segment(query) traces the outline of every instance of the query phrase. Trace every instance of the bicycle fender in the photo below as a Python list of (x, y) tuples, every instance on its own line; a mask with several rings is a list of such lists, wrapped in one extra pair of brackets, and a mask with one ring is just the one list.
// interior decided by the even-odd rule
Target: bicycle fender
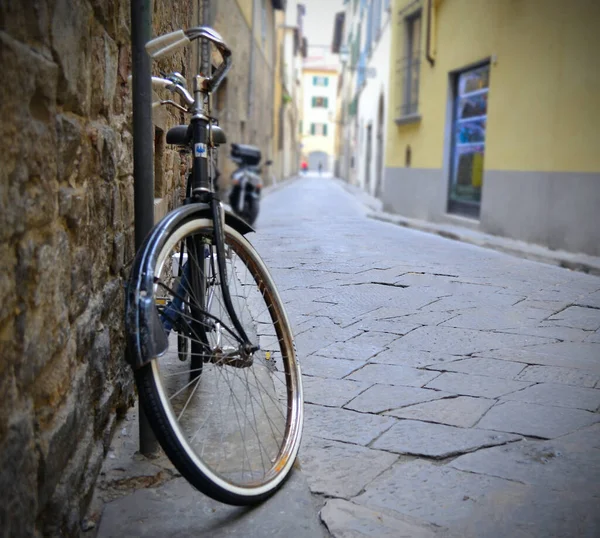
[[(125, 302), (125, 322), (128, 350), (125, 358), (134, 370), (141, 368), (153, 359), (162, 355), (168, 348), (168, 337), (163, 327), (153, 300), (155, 276), (153, 270), (160, 250), (166, 239), (181, 222), (190, 218), (203, 218), (212, 219), (209, 204), (195, 203), (183, 206), (169, 213), (153, 228), (136, 255), (131, 271), (127, 287)], [(224, 219), (228, 225), (243, 235), (255, 230), (242, 219), (226, 210)]]

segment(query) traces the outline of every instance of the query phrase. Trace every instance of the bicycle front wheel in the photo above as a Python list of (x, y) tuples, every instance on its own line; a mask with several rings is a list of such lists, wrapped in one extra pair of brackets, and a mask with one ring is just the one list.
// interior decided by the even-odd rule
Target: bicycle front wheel
[(180, 360), (176, 332), (170, 333), (168, 350), (135, 373), (139, 396), (154, 432), (164, 451), (182, 475), (196, 488), (220, 502), (237, 505), (254, 504), (267, 498), (279, 488), (291, 471), (300, 445), (303, 401), (300, 370), (296, 359), (292, 333), (283, 305), (268, 271), (257, 252), (243, 236), (227, 225), (224, 230), (227, 285), (237, 317), (252, 345), (252, 352), (242, 346), (224, 302), (213, 237), (212, 220), (192, 218), (182, 222), (166, 237), (147, 247), (159, 251), (154, 267), (144, 268), (155, 275), (155, 296), (162, 299), (156, 310), (164, 312), (164, 304), (171, 304), (181, 292), (171, 288), (172, 260), (184, 258), (180, 253), (194, 243), (205, 245), (201, 260), (190, 251), (185, 252), (188, 264), (197, 264), (204, 276), (201, 309), (195, 306), (198, 295), (193, 285), (185, 289), (184, 295), (191, 308), (181, 309), (179, 326), (185, 325), (191, 349), (192, 364), (202, 362), (202, 375), (190, 377), (190, 364)]

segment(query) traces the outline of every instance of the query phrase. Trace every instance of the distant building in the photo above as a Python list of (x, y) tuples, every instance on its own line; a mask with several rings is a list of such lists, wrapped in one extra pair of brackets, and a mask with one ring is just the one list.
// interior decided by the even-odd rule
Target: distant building
[(303, 102), (302, 137), (302, 157), (307, 160), (310, 170), (318, 170), (320, 162), (323, 171), (333, 172), (333, 168), (335, 157), (335, 146), (336, 124), (335, 119), (338, 72), (338, 66), (319, 57), (310, 57), (305, 60), (303, 70)]
[(296, 174), (299, 170), (301, 146), (299, 127), (302, 114), (302, 62), (306, 54), (306, 39), (303, 34), (303, 27), (305, 7), (294, 0), (288, 0), (284, 11), (276, 12), (276, 50), (274, 98), (274, 136), (272, 141), (273, 163), (271, 171), (277, 179), (283, 179)]

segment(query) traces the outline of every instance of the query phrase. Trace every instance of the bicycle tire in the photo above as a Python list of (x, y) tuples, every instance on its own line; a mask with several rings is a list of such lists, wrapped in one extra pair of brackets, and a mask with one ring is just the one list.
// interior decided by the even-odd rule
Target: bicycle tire
[[(204, 369), (194, 388), (184, 389), (191, 393), (182, 408), (181, 388), (177, 383), (178, 377), (184, 377), (173, 368), (167, 352), (136, 371), (136, 380), (140, 399), (152, 428), (162, 448), (178, 470), (194, 487), (218, 501), (233, 505), (251, 505), (261, 502), (276, 492), (288, 477), (296, 459), (301, 440), (303, 409), (301, 374), (296, 358), (292, 332), (281, 300), (269, 272), (253, 246), (237, 231), (226, 225), (224, 231), (229, 282), (240, 321), (249, 322), (243, 329), (251, 332), (263, 345), (263, 349), (252, 354), (252, 365), (237, 366), (229, 359), (219, 362), (214, 357), (204, 363)], [(212, 238), (212, 220), (192, 217), (179, 223), (167, 236), (158, 237), (146, 247), (157, 250), (156, 266), (140, 268), (158, 276), (172, 246), (186, 236), (194, 234)], [(214, 461), (219, 450), (228, 458), (222, 468)], [(217, 440), (217, 416), (210, 417), (216, 409), (221, 416), (220, 436)], [(230, 392), (224, 414), (222, 394), (229, 388)], [(183, 415), (189, 408), (198, 415), (184, 420)], [(213, 343), (225, 337), (210, 330)], [(248, 270), (251, 279), (240, 281), (243, 270)], [(196, 439), (201, 428), (206, 428), (202, 436), (203, 445)], [(204, 420), (193, 435), (190, 428), (195, 428), (199, 420)], [(242, 298), (247, 299), (247, 311), (242, 309)], [(219, 385), (220, 378), (226, 381), (225, 391)], [(182, 365), (175, 352), (173, 364)], [(245, 388), (244, 407), (239, 395)], [(226, 346), (218, 344), (224, 358)], [(258, 457), (253, 453), (250, 457), (250, 449), (258, 449)], [(241, 470), (236, 466), (241, 454)], [(263, 470), (255, 468), (259, 459)], [(253, 391), (259, 392), (258, 396), (248, 395)], [(254, 425), (245, 424), (254, 418)], [(238, 416), (242, 415), (243, 429)], [(234, 413), (230, 412), (232, 400)], [(219, 309), (223, 305), (216, 301)]]

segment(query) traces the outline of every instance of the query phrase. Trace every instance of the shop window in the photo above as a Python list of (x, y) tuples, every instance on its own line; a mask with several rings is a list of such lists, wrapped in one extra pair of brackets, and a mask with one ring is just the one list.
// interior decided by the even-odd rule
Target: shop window
[(477, 68), (462, 72), (456, 78), (454, 108), (452, 131), (451, 170), (448, 211), (474, 217), (479, 217), (483, 178), (490, 68), (488, 63)]

